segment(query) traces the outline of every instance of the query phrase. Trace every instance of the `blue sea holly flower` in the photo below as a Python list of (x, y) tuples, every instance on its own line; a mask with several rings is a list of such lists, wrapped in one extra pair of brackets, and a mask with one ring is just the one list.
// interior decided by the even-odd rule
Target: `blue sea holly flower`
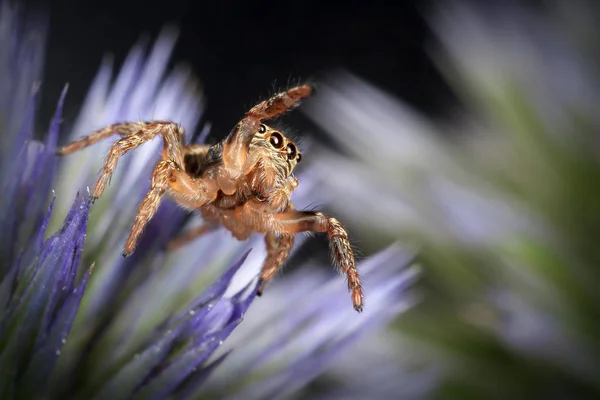
[[(235, 241), (229, 232), (221, 228), (175, 251), (165, 252), (164, 245), (182, 229), (199, 223), (169, 201), (165, 201), (146, 229), (133, 256), (123, 259), (120, 251), (141, 200), (149, 186), (150, 170), (160, 155), (160, 141), (151, 142), (122, 158), (106, 192), (91, 206), (88, 197), (111, 141), (106, 141), (62, 159), (55, 156), (56, 145), (120, 120), (169, 119), (181, 123), (193, 140), (202, 141), (208, 130), (207, 126), (197, 133), (203, 101), (199, 83), (187, 67), (166, 68), (178, 32), (166, 27), (149, 51), (142, 43), (134, 46), (114, 79), (110, 59), (103, 61), (75, 121), (62, 121), (62, 107), (69, 95), (66, 87), (60, 96), (48, 132), (36, 134), (34, 126), (44, 47), (45, 19), (34, 15), (24, 16), (5, 2), (0, 2), (0, 142), (2, 153), (0, 212), (0, 258), (0, 399), (44, 398), (119, 399), (198, 398), (204, 396), (256, 399), (315, 393), (310, 384), (334, 375), (337, 388), (349, 384), (343, 377), (341, 355), (370, 364), (364, 375), (376, 380), (383, 368), (355, 344), (379, 334), (390, 321), (419, 300), (404, 293), (420, 272), (416, 266), (410, 266), (412, 253), (395, 245), (359, 264), (367, 289), (367, 310), (358, 317), (352, 308), (342, 280), (311, 262), (272, 283), (259, 303), (255, 300), (259, 272), (266, 254), (262, 238), (256, 235), (246, 242)], [(304, 208), (319, 199), (312, 189), (314, 171), (307, 169), (293, 201)], [(425, 388), (405, 386), (413, 392), (422, 392)], [(304, 239), (299, 236), (296, 252)], [(432, 377), (428, 372), (421, 383)], [(248, 315), (251, 303), (256, 309)]]

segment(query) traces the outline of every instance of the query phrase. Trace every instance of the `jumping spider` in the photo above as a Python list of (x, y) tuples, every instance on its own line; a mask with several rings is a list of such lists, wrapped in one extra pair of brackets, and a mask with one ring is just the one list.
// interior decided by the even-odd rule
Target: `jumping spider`
[(215, 145), (186, 144), (183, 128), (171, 121), (125, 122), (111, 125), (58, 149), (57, 154), (66, 155), (91, 145), (114, 134), (118, 134), (123, 137), (112, 145), (91, 197), (93, 201), (102, 195), (120, 156), (161, 134), (164, 143), (162, 157), (153, 170), (151, 187), (142, 202), (125, 245), (124, 256), (128, 256), (134, 251), (137, 241), (145, 226), (155, 213), (162, 197), (166, 193), (182, 206), (191, 210), (200, 210), (206, 224), (172, 241), (168, 247), (176, 247), (222, 224), (239, 240), (245, 240), (254, 232), (264, 233), (268, 256), (264, 262), (258, 294), (262, 293), (264, 286), (286, 260), (294, 243), (294, 234), (301, 232), (328, 232), (334, 265), (346, 274), (354, 308), (360, 312), (363, 307), (363, 295), (352, 249), (345, 230), (339, 221), (320, 212), (296, 210), (291, 200), (291, 193), (298, 185), (298, 181), (291, 173), (302, 157), (295, 144), (278, 131), (262, 123), (295, 107), (313, 91), (310, 85), (301, 85), (280, 93), (253, 107), (222, 142)]

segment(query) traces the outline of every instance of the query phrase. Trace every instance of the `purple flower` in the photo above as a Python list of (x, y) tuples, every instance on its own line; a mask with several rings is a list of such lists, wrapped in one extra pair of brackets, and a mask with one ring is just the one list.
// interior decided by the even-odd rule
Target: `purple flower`
[[(167, 63), (177, 35), (174, 28), (166, 28), (149, 52), (142, 44), (134, 46), (114, 81), (109, 60), (102, 63), (76, 121), (62, 124), (61, 107), (68, 93), (65, 87), (47, 133), (36, 136), (34, 124), (45, 31), (44, 19), (20, 14), (4, 2), (0, 2), (0, 119), (2, 159), (0, 210), (1, 215), (0, 316), (0, 397), (5, 398), (193, 398), (205, 393), (251, 398), (296, 393), (335, 364), (342, 353), (349, 353), (360, 338), (376, 333), (416, 300), (403, 294), (418, 272), (404, 252), (395, 246), (360, 264), (368, 290), (368, 309), (358, 318), (350, 305), (343, 280), (307, 265), (289, 276), (276, 279), (260, 301), (254, 302), (258, 275), (265, 253), (261, 237), (253, 237), (247, 242), (238, 242), (223, 228), (177, 251), (165, 252), (163, 247), (181, 228), (189, 215), (166, 200), (147, 228), (133, 256), (125, 259), (119, 253), (140, 201), (149, 187), (150, 170), (159, 152), (159, 141), (148, 143), (123, 159), (104, 194), (91, 208), (87, 198), (88, 186), (93, 185), (111, 140), (62, 159), (53, 155), (58, 141), (64, 142), (116, 121), (165, 118), (180, 122), (191, 136), (198, 128), (203, 101), (198, 82), (185, 67), (167, 71)], [(305, 207), (316, 198), (310, 197), (311, 175), (306, 173), (295, 201)], [(236, 389), (223, 386), (222, 376), (235, 373), (240, 378)], [(222, 346), (234, 330), (236, 336)], [(251, 304), (258, 308), (247, 316)]]

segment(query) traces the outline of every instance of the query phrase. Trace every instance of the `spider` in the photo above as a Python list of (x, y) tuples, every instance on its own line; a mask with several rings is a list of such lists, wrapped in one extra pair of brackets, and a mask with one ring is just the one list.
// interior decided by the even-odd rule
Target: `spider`
[(321, 212), (296, 210), (291, 200), (291, 193), (298, 187), (298, 180), (291, 174), (302, 157), (295, 144), (279, 131), (264, 124), (263, 121), (272, 119), (295, 107), (313, 92), (310, 85), (301, 85), (277, 94), (251, 108), (225, 139), (216, 145), (186, 144), (184, 129), (172, 121), (126, 122), (113, 124), (57, 149), (57, 155), (67, 155), (91, 145), (114, 134), (122, 137), (112, 145), (91, 196), (92, 202), (101, 196), (121, 156), (140, 145), (160, 135), (163, 139), (162, 159), (157, 163), (152, 173), (151, 186), (140, 206), (124, 248), (123, 257), (132, 254), (143, 229), (155, 213), (164, 194), (168, 194), (180, 205), (190, 210), (199, 210), (205, 223), (201, 226), (172, 240), (166, 247), (177, 247), (221, 225), (228, 229), (237, 240), (245, 240), (254, 232), (264, 234), (267, 251), (261, 274), (261, 282), (257, 295), (261, 295), (265, 285), (287, 258), (294, 243), (294, 234), (301, 232), (328, 232), (333, 262), (345, 274), (355, 310), (361, 312), (363, 308), (363, 293), (353, 253), (346, 230), (338, 220)]

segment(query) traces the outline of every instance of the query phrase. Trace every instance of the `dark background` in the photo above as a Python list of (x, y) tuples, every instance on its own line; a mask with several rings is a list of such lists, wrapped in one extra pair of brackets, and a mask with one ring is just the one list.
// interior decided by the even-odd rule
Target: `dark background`
[[(204, 118), (213, 124), (211, 142), (224, 136), (249, 107), (270, 94), (274, 88), (286, 87), (289, 81), (296, 82), (309, 79), (318, 83), (327, 77), (327, 72), (340, 68), (348, 70), (395, 95), (422, 111), (433, 115), (442, 112), (452, 99), (425, 50), (432, 37), (422, 16), (428, 3), (412, 1), (389, 3), (368, 3), (363, 0), (332, 4), (309, 0), (294, 2), (213, 1), (209, 2), (179, 0), (161, 1), (124, 0), (82, 1), (56, 0), (51, 2), (29, 1), (29, 5), (43, 8), (50, 14), (50, 22), (40, 120), (44, 125), (49, 121), (61, 89), (68, 81), (70, 85), (64, 116), (66, 125), (73, 119), (103, 56), (108, 53), (113, 54), (116, 68), (120, 65), (133, 44), (144, 34), (154, 39), (166, 23), (175, 23), (182, 29), (172, 61), (189, 63), (204, 85), (207, 105)], [(292, 113), (288, 122), (304, 124), (308, 122), (296, 113)]]

